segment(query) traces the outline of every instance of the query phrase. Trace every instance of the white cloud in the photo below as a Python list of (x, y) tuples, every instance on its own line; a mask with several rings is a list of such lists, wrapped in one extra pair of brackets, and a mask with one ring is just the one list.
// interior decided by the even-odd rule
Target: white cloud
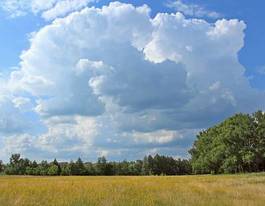
[(86, 153), (86, 150), (92, 146), (93, 140), (97, 134), (97, 124), (93, 118), (78, 116), (65, 116), (61, 117), (52, 117), (45, 120), (45, 124), (49, 130), (42, 135), (38, 136), (37, 145), (43, 150), (49, 151), (51, 153), (56, 154), (64, 152), (75, 152)]
[(0, 6), (10, 17), (15, 18), (13, 17), (23, 16), (27, 14), (29, 12), (35, 13), (36, 14), (44, 10), (46, 10), (50, 8), (58, 1), (61, 1), (59, 0), (2, 0), (0, 4)]
[(173, 0), (175, 1), (170, 1), (165, 5), (171, 8), (174, 8), (175, 10), (180, 12), (186, 15), (194, 17), (200, 17), (198, 18), (205, 17), (216, 19), (221, 17), (221, 14), (218, 13), (214, 11), (210, 11), (206, 9), (202, 6), (195, 4), (191, 4), (185, 3), (181, 0)]
[(41, 16), (46, 20), (52, 20), (66, 15), (74, 11), (80, 10), (81, 9), (85, 7), (90, 3), (95, 1), (97, 0), (3, 0), (0, 4), (0, 8), (2, 8), (9, 16), (13, 18), (26, 15), (26, 14), (31, 13), (36, 14), (34, 15), (41, 13)]
[(92, 154), (95, 159), (96, 155), (96, 152), (94, 152), (94, 148), (92, 147), (94, 139), (97, 134), (97, 124), (94, 119), (88, 117), (76, 116), (70, 116), (56, 117), (46, 119), (43, 123), (46, 128), (41, 134), (30, 134), (26, 131), (20, 131), (16, 133), (5, 133), (5, 136), (1, 137), (2, 141), (2, 145), (0, 148), (0, 158), (6, 159), (13, 153), (20, 153), (28, 157), (39, 160), (44, 159), (42, 158), (52, 159), (56, 157), (68, 159), (75, 158), (80, 155), (87, 158), (88, 154)]
[[(148, 15), (148, 10), (142, 10), (147, 7), (135, 8), (130, 5), (126, 5), (118, 3), (112, 3), (109, 7), (105, 7), (101, 10), (92, 8), (83, 10), (82, 12), (73, 14), (66, 19), (58, 20), (42, 29), (33, 37), (30, 49), (22, 54), (21, 70), (13, 72), (10, 79), (9, 84), (13, 91), (26, 91), (35, 96), (39, 96), (37, 110), (41, 115), (73, 115), (77, 114), (84, 115), (98, 115), (103, 112), (104, 108), (102, 103), (95, 94), (95, 89), (90, 87), (89, 83), (92, 78), (101, 74), (107, 74), (112, 67), (102, 62), (107, 61), (115, 61), (112, 55), (122, 55), (122, 50), (125, 45), (130, 48), (134, 48), (135, 52), (139, 52), (133, 47), (129, 45), (132, 44), (138, 47), (142, 47), (150, 34), (151, 26)], [(139, 35), (142, 31), (146, 31), (146, 35)], [(117, 61), (122, 61), (123, 56), (120, 56)], [(138, 19), (142, 23), (135, 24)], [(105, 50), (100, 52), (104, 44)], [(116, 49), (112, 46), (118, 45)], [(112, 62), (118, 65), (119, 62)], [(111, 14), (110, 10), (114, 11)], [(110, 51), (113, 49), (117, 51)], [(98, 58), (101, 62), (97, 61)]]
[(47, 10), (42, 13), (42, 17), (47, 20), (52, 20), (56, 18), (62, 16), (64, 16), (68, 13), (79, 10), (83, 8), (88, 5), (88, 3), (92, 2), (92, 0), (65, 0), (63, 1), (59, 1), (55, 4), (56, 5), (48, 10)]
[(171, 142), (175, 139), (179, 138), (183, 138), (182, 134), (180, 134), (176, 131), (159, 130), (159, 131), (145, 133), (137, 132), (133, 132), (132, 136), (136, 142), (140, 142), (155, 143), (162, 144)]
[(4, 138), (4, 147), (0, 149), (0, 157), (3, 158), (8, 158), (9, 156), (10, 155), (16, 153), (22, 153), (24, 154), (29, 148), (33, 149), (36, 145), (34, 144), (34, 140), (32, 136), (32, 135), (27, 134), (25, 133), (26, 134), (16, 135), (12, 135), (7, 138)]
[[(31, 131), (33, 134), (36, 130), (32, 130), (33, 122), (33, 120), (28, 116), (33, 114), (31, 111), (28, 111), (28, 106), (32, 103), (27, 98), (10, 93), (9, 89), (7, 88), (7, 84), (6, 80), (5, 80), (0, 77), (0, 140), (3, 136), (7, 135), (18, 134), (25, 132)], [(35, 124), (39, 126), (39, 123), (37, 119), (36, 120)]]
[(13, 103), (11, 97), (1, 95), (0, 98), (0, 108), (1, 106), (0, 115), (0, 137), (6, 134), (20, 133), (30, 129), (30, 125), (34, 122), (32, 122), (27, 118), (26, 117)]
[(22, 111), (29, 111), (33, 108), (33, 104), (32, 104), (30, 99), (25, 97), (14, 97), (14, 99), (12, 101), (14, 105), (14, 107), (20, 109)]
[[(30, 48), (21, 54), (21, 61), (19, 69), (11, 73), (7, 86), (9, 90), (15, 97), (11, 97), (10, 101), (15, 109), (22, 108), (28, 97), (33, 100), (34, 113), (42, 118), (42, 126), (46, 128), (40, 135), (33, 135), (29, 145), (28, 151), (39, 150), (43, 156), (49, 154), (57, 157), (66, 154), (68, 158), (77, 157), (79, 153), (95, 157), (99, 154), (107, 154), (111, 157), (140, 155), (152, 151), (158, 151), (173, 155), (184, 155), (193, 140), (195, 131), (209, 126), (236, 112), (251, 112), (259, 108), (264, 108), (265, 93), (253, 90), (244, 74), (245, 69), (238, 61), (238, 53), (244, 45), (244, 30), (246, 26), (244, 22), (237, 20), (219, 20), (213, 24), (204, 20), (187, 18), (181, 13), (172, 14), (160, 13), (153, 18), (150, 17), (150, 10), (147, 6), (135, 7), (129, 4), (115, 2), (101, 8), (86, 8), (79, 12), (74, 13), (64, 18), (58, 19), (43, 28), (32, 36)], [(5, 111), (6, 105), (0, 111)], [(23, 133), (28, 134), (28, 130)]]

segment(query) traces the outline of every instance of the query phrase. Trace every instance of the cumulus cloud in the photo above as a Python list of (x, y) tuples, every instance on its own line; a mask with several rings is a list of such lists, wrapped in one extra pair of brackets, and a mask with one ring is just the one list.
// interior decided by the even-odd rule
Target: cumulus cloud
[(66, 0), (62, 1), (59, 1), (51, 8), (47, 10), (42, 13), (42, 17), (47, 20), (52, 20), (56, 18), (61, 16), (65, 16), (66, 14), (71, 12), (74, 11), (79, 10), (83, 8), (88, 5), (88, 3), (92, 2), (94, 0)]
[(86, 6), (90, 3), (95, 1), (97, 0), (3, 0), (0, 4), (0, 8), (2, 8), (9, 16), (13, 18), (26, 15), (26, 14), (31, 13), (36, 14), (34, 15), (41, 13), (41, 16), (46, 20), (52, 20), (58, 17), (61, 17), (66, 15), (74, 11), (80, 10)]
[(2, 0), (0, 4), (0, 6), (10, 17), (15, 18), (13, 17), (23, 16), (27, 14), (28, 12), (32, 12), (36, 14), (44, 10), (46, 10), (52, 7), (58, 0)]
[(22, 111), (31, 111), (33, 107), (33, 105), (30, 99), (26, 97), (14, 97), (12, 100), (13, 103), (15, 108), (17, 108), (21, 110)]
[(23, 114), (13, 103), (10, 97), (5, 96), (1, 96), (0, 99), (0, 108), (1, 106), (0, 115), (0, 132), (1, 136), (5, 134), (20, 133), (31, 128), (33, 122), (24, 115)]
[(84, 154), (88, 153), (89, 148), (93, 145), (93, 141), (97, 134), (97, 125), (96, 121), (92, 118), (79, 116), (70, 116), (56, 117), (57, 116), (46, 119), (45, 124), (49, 130), (47, 132), (39, 136), (36, 142), (40, 149), (56, 156), (59, 154), (68, 153), (77, 153)]
[(28, 131), (22, 131), (27, 136), (11, 137), (15, 141), (25, 141), (28, 153), (33, 150), (41, 151), (42, 156), (52, 156), (73, 158), (81, 154), (93, 157), (103, 153), (113, 158), (134, 158), (157, 152), (175, 156), (185, 156), (198, 130), (208, 127), (236, 112), (250, 112), (264, 107), (265, 94), (252, 88), (244, 74), (245, 68), (238, 62), (238, 53), (244, 45), (244, 35), (245, 23), (238, 20), (217, 20), (214, 24), (204, 20), (187, 18), (181, 13), (172, 14), (158, 13), (154, 18), (150, 18), (150, 8), (145, 5), (138, 7), (128, 4), (114, 2), (100, 8), (86, 8), (79, 12), (75, 12), (64, 18), (58, 19), (41, 29), (32, 36), (30, 48), (22, 53), (20, 68), (10, 74), (7, 85), (9, 91), (16, 96), (10, 100), (15, 109), (23, 109), (32, 101), (31, 110), (42, 119), (41, 125), (46, 129), (40, 134), (28, 136)]
[(141, 141), (151, 143), (159, 143), (161, 144), (171, 142), (175, 139), (179, 138), (183, 138), (183, 136), (176, 131), (160, 130), (158, 131), (147, 133), (143, 133), (135, 132), (133, 133), (133, 137), (136, 142)]
[(41, 123), (45, 126), (45, 130), (40, 134), (35, 134), (29, 133), (30, 131), (24, 131), (15, 132), (14, 128), (10, 128), (13, 132), (10, 134), (5, 131), (5, 136), (1, 137), (2, 142), (2, 149), (0, 146), (0, 158), (6, 158), (13, 153), (21, 153), (26, 156), (40, 160), (44, 158), (51, 159), (58, 157), (62, 159), (68, 159), (74, 158), (78, 156), (86, 157), (91, 155), (95, 160), (96, 156), (94, 150), (92, 147), (94, 140), (97, 135), (97, 125), (96, 121), (92, 118), (81, 116), (65, 116), (61, 117), (56, 116), (48, 118)]
[(175, 1), (170, 1), (167, 3), (166, 4), (167, 7), (173, 8), (178, 11), (183, 13), (184, 14), (188, 16), (197, 17), (201, 18), (202, 17), (206, 17), (216, 19), (221, 17), (221, 13), (220, 15), (219, 13), (214, 11), (210, 11), (205, 8), (202, 6), (195, 4), (189, 3), (185, 3), (181, 0), (173, 0)]
[(35, 115), (33, 111), (31, 111), (31, 102), (28, 98), (20, 96), (17, 96), (11, 93), (10, 92), (7, 86), (7, 84), (6, 80), (0, 77), (0, 139), (5, 136), (8, 135), (20, 134), (26, 132), (31, 131), (32, 135), (37, 130), (32, 128), (34, 124), (38, 127), (39, 123), (36, 113)]
[[(29, 92), (31, 95), (38, 96), (38, 101), (37, 111), (43, 115), (98, 115), (104, 112), (103, 103), (99, 100), (97, 95), (95, 95), (96, 89), (90, 86), (90, 84), (95, 84), (95, 78), (112, 71), (114, 64), (118, 64), (126, 58), (122, 56), (114, 58), (113, 54), (128, 55), (127, 51), (123, 52), (126, 46), (137, 53), (137, 49), (129, 45), (132, 44), (140, 48), (147, 39), (146, 35), (139, 35), (143, 30), (149, 35), (151, 28), (148, 15), (148, 10), (144, 10), (145, 7), (137, 9), (130, 5), (126, 5), (118, 3), (113, 3), (109, 7), (105, 7), (101, 10), (92, 8), (83, 10), (82, 12), (73, 14), (67, 19), (57, 20), (52, 24), (44, 28), (35, 35), (32, 40), (31, 48), (22, 54), (21, 70), (12, 73), (9, 84), (11, 89), (14, 91), (20, 90)], [(137, 19), (142, 21), (138, 24), (134, 24)], [(117, 46), (116, 50), (113, 46)]]

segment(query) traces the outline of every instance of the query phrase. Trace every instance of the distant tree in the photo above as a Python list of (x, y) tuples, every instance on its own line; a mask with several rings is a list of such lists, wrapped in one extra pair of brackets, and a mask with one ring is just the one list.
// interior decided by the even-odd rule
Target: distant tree
[(76, 170), (75, 169), (76, 173), (75, 175), (85, 175), (86, 173), (86, 169), (83, 162), (80, 157), (79, 157), (76, 162), (75, 164)]
[(18, 175), (20, 171), (19, 165), (20, 159), (20, 154), (12, 154), (10, 158), (9, 164), (7, 166), (5, 172), (9, 175)]
[(67, 176), (71, 175), (71, 170), (69, 164), (68, 163), (61, 166), (61, 175), (63, 176)]
[(121, 175), (130, 175), (130, 166), (129, 161), (128, 163), (125, 159), (124, 161), (120, 162), (120, 167)]
[(89, 162), (85, 163), (79, 157), (76, 162), (71, 161), (70, 163), (66, 162), (59, 162), (55, 159), (53, 162), (49, 163), (47, 161), (43, 161), (38, 164), (35, 160), (32, 162), (26, 158), (25, 159), (21, 158), (19, 154), (13, 154), (10, 159), (10, 163), (4, 167), (4, 171), (6, 174), (17, 175), (40, 175), (45, 176), (47, 175), (52, 176), (65, 175), (63, 176), (74, 175), (108, 175), (106, 176), (115, 175), (165, 175), (186, 174), (190, 174), (190, 162), (187, 160), (176, 160), (171, 157), (156, 155), (153, 157), (149, 155), (142, 160), (132, 161), (112, 162), (108, 162), (105, 157), (100, 157), (96, 163)]
[(22, 159), (20, 155), (21, 154), (12, 154), (9, 163), (5, 169), (5, 173), (11, 175), (22, 175), (26, 174), (26, 168), (30, 166), (31, 162), (27, 159)]
[(34, 168), (33, 168), (29, 166), (27, 166), (25, 172), (26, 175), (36, 175)]
[(134, 175), (141, 175), (143, 166), (143, 161), (141, 160), (136, 160), (133, 164), (133, 171)]
[(178, 159), (177, 161), (176, 159), (177, 165), (177, 170), (176, 174), (179, 175), (188, 175), (192, 174), (192, 166), (190, 160), (184, 159)]
[(115, 175), (114, 167), (112, 163), (106, 163), (106, 167), (104, 173), (104, 175), (109, 176)]
[(36, 175), (42, 175), (43, 176), (48, 175), (48, 173), (49, 165), (47, 161), (42, 161), (38, 166), (36, 169)]
[(143, 160), (142, 169), (141, 174), (144, 175), (149, 175), (151, 173), (150, 169), (149, 160), (148, 162), (148, 158), (146, 155)]
[(60, 175), (61, 173), (61, 167), (57, 160), (55, 158), (54, 161), (51, 163), (56, 166), (57, 166), (58, 170), (57, 169), (57, 174), (55, 175)]
[(108, 173), (107, 170), (107, 161), (105, 157), (103, 156), (104, 157), (99, 157), (97, 162), (96, 165), (96, 173), (99, 175), (106, 175)]
[(59, 173), (59, 167), (57, 165), (53, 164), (51, 164), (48, 169), (47, 174), (47, 175), (52, 176), (57, 176)]
[(76, 166), (76, 164), (71, 160), (69, 164), (70, 172), (71, 175), (77, 175), (78, 173)]
[(1, 174), (4, 170), (4, 165), (1, 159), (0, 162), (0, 172)]
[(94, 166), (91, 162), (88, 162), (84, 164), (85, 166), (87, 176), (88, 175), (96, 175), (96, 170)]

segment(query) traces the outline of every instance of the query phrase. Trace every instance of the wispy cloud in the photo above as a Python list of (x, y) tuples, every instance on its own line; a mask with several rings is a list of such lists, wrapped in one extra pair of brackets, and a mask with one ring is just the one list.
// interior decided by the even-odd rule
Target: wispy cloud
[(195, 4), (191, 4), (185, 3), (181, 0), (174, 0), (176, 1), (171, 1), (167, 3), (166, 4), (167, 7), (176, 9), (177, 11), (181, 12), (186, 15), (188, 16), (199, 17), (206, 17), (216, 19), (221, 17), (222, 16), (220, 13), (213, 11), (211, 11), (207, 9), (202, 6)]

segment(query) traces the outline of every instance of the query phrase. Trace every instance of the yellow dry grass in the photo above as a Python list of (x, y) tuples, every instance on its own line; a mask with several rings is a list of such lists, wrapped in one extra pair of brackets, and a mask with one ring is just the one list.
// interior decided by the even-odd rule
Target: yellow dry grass
[(0, 177), (0, 206), (97, 206), (150, 206), (154, 205), (171, 206), (230, 206), (265, 206), (265, 174), (252, 174), (250, 175), (234, 175), (212, 176), (187, 176), (165, 177), (70, 177), (16, 177), (4, 176)]

